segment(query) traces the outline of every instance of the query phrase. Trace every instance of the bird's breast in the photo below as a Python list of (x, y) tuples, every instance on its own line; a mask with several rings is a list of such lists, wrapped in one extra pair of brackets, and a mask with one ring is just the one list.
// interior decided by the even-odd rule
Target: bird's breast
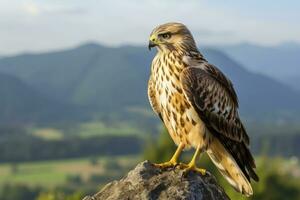
[(202, 138), (205, 131), (205, 127), (203, 122), (200, 119), (197, 113), (186, 98), (182, 89), (180, 81), (180, 75), (181, 69), (177, 69), (176, 64), (171, 64), (165, 61), (165, 60), (156, 60), (152, 69), (152, 75), (154, 79), (155, 85), (156, 98), (160, 108), (160, 112), (162, 116), (164, 122), (172, 138), (177, 145), (182, 142), (188, 147), (192, 146), (197, 147), (201, 143), (203, 143)]
[(181, 87), (180, 80), (179, 76), (181, 71), (173, 64), (169, 62), (168, 62), (166, 58), (157, 58), (154, 62), (153, 66), (152, 67), (152, 74), (154, 79), (156, 94), (157, 92), (158, 101), (163, 107), (167, 107), (168, 104), (172, 103), (172, 99), (175, 95), (176, 96), (180, 98), (183, 98), (183, 92)]

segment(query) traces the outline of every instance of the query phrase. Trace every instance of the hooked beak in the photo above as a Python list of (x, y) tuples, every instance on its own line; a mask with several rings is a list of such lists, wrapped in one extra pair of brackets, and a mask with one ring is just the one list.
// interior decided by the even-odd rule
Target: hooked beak
[(155, 47), (157, 44), (156, 45), (153, 41), (149, 40), (148, 49), (151, 50), (151, 48)]

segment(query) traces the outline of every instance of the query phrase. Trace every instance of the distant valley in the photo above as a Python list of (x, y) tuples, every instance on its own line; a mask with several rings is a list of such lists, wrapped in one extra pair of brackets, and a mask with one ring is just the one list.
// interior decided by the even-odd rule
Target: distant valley
[(236, 61), (244, 66), (251, 71), (261, 73), (274, 78), (300, 91), (300, 44), (293, 42), (288, 42), (277, 45), (271, 47), (265, 46), (261, 46), (245, 43), (235, 45), (217, 46), (215, 48), (219, 49), (227, 54)]

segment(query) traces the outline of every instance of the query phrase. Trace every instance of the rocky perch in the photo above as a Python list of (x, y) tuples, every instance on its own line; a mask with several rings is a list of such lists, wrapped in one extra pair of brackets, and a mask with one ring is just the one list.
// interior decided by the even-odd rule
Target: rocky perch
[(209, 172), (204, 176), (191, 172), (184, 176), (183, 175), (183, 170), (177, 169), (172, 169), (162, 170), (155, 167), (148, 161), (144, 161), (138, 165), (123, 178), (120, 180), (109, 183), (96, 194), (92, 196), (87, 196), (82, 200), (133, 200), (137, 199), (148, 200), (160, 200), (164, 199), (177, 200), (229, 200), (229, 198), (221, 187), (217, 183), (215, 178)]

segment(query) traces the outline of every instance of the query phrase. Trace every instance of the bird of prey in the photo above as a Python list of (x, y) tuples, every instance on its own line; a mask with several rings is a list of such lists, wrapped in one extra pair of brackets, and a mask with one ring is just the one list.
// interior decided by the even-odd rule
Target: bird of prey
[[(151, 73), (148, 84), (148, 95), (151, 106), (157, 115), (161, 118), (174, 142), (178, 147), (170, 161), (160, 164), (155, 165), (162, 168), (179, 166), (187, 172), (192, 170), (205, 175), (205, 169), (197, 168), (196, 161), (199, 155), (203, 152), (207, 153), (220, 172), (231, 185), (239, 192), (247, 196), (251, 196), (253, 192), (250, 182), (251, 179), (258, 181), (259, 179), (254, 170), (255, 166), (255, 162), (249, 150), (249, 138), (238, 114), (238, 98), (231, 82), (217, 67), (209, 63), (198, 50), (192, 35), (185, 25), (173, 22), (161, 25), (155, 28), (150, 35), (149, 42), (149, 50), (153, 47), (157, 47), (157, 53), (152, 62), (151, 69)], [(178, 161), (181, 151), (190, 148), (196, 148), (194, 156), (188, 164), (179, 163)]]

